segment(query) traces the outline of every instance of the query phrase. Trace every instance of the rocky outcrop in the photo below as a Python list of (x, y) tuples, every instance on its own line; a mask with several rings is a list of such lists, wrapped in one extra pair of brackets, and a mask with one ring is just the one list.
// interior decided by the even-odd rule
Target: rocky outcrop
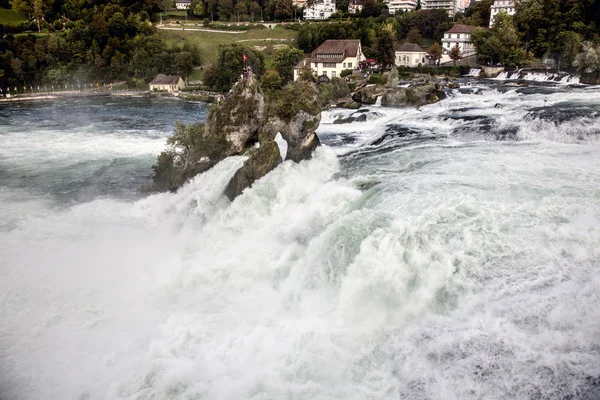
[[(279, 132), (288, 145), (287, 153), (285, 159), (297, 162), (310, 158), (314, 149), (321, 144), (315, 132), (319, 125), (321, 109), (317, 101), (318, 91), (313, 83), (302, 81), (294, 82), (280, 90), (272, 92), (265, 98), (255, 78), (247, 78), (240, 81), (220, 104), (213, 104), (204, 124), (194, 124), (187, 126), (178, 123), (174, 137), (169, 140), (169, 148), (159, 156), (157, 164), (153, 166), (155, 187), (159, 190), (175, 190), (192, 177), (211, 168), (226, 157), (248, 153), (249, 158), (233, 177), (225, 190), (225, 194), (232, 200), (255, 182), (273, 169), (282, 162), (278, 146), (274, 139)], [(259, 148), (253, 149), (258, 141)]]
[(353, 115), (345, 118), (339, 118), (335, 120), (334, 120), (333, 124), (343, 124), (355, 122), (363, 122), (367, 121), (367, 115), (363, 113), (356, 116)]
[(368, 85), (352, 94), (352, 100), (359, 103), (368, 105), (372, 105), (377, 102), (377, 98), (385, 93), (386, 88), (382, 86), (372, 84), (374, 85)]
[(254, 182), (262, 177), (279, 165), (282, 161), (277, 143), (273, 140), (264, 140), (260, 142), (260, 146), (250, 157), (244, 164), (235, 174), (228, 184), (225, 190), (226, 195), (231, 201), (238, 196), (247, 188), (251, 186)]
[(440, 83), (431, 81), (422, 85), (414, 84), (407, 88), (402, 88), (392, 92), (387, 92), (383, 95), (381, 103), (382, 107), (392, 107), (397, 108), (410, 106), (414, 107), (418, 107), (429, 104), (433, 104), (447, 97)]
[[(367, 105), (372, 105), (376, 103), (379, 96), (381, 96), (381, 105), (384, 107), (418, 107), (429, 104), (433, 104), (447, 97), (441, 84), (437, 81), (431, 80), (425, 80), (424, 77), (420, 81), (415, 81), (408, 87), (398, 88), (395, 84), (393, 87), (381, 85), (368, 85), (361, 88), (352, 94), (352, 101)], [(339, 121), (336, 123), (343, 123), (347, 121)]]

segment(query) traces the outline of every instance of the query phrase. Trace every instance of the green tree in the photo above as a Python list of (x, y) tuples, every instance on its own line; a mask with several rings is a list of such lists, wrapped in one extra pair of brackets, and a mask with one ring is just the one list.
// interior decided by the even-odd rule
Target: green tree
[(430, 60), (435, 64), (437, 64), (438, 60), (440, 60), (442, 55), (442, 49), (439, 43), (438, 42), (434, 42), (429, 48), (427, 53)]
[(462, 56), (460, 49), (460, 48), (457, 43), (455, 46), (451, 48), (451, 50), (449, 54), (449, 57), (453, 60), (453, 64), (456, 65), (458, 60), (460, 60)]
[(175, 7), (175, 1), (173, 0), (158, 0), (157, 3), (158, 6), (160, 10), (161, 10), (164, 12), (173, 10)]
[(198, 17), (200, 17), (204, 15), (206, 11), (202, 0), (192, 0), (189, 7), (187, 11), (188, 15), (192, 15)]
[(556, 43), (555, 50), (559, 52), (560, 56), (559, 61), (567, 68), (573, 66), (573, 63), (577, 57), (581, 50), (582, 46), (582, 39), (581, 35), (572, 31), (567, 31), (559, 33), (557, 37)]
[(224, 21), (230, 20), (229, 19), (233, 12), (233, 4), (232, 0), (218, 0), (217, 4), (218, 10), (218, 14), (219, 20)]
[(262, 10), (258, 2), (254, 1), (250, 3), (249, 8), (249, 12), (253, 22), (255, 18), (260, 15)]
[(211, 86), (218, 90), (225, 92), (229, 90), (238, 79), (243, 72), (244, 66), (243, 56), (246, 54), (248, 59), (247, 64), (252, 67), (255, 74), (259, 78), (264, 72), (264, 61), (261, 54), (250, 49), (246, 49), (241, 45), (236, 43), (225, 45), (220, 45), (218, 52), (218, 59), (216, 67), (216, 72), (211, 80)]
[(292, 0), (276, 0), (274, 13), (276, 18), (281, 20), (285, 20), (291, 18), (293, 14), (293, 5)]
[(273, 66), (280, 76), (284, 83), (286, 83), (293, 80), (293, 69), (296, 64), (304, 57), (304, 53), (300, 50), (292, 47), (286, 46), (287, 47), (280, 48), (276, 50), (273, 60)]
[(282, 88), (283, 81), (281, 77), (277, 71), (271, 70), (267, 70), (260, 80), (260, 85), (263, 90), (273, 90)]
[(385, 70), (392, 65), (394, 65), (395, 59), (395, 55), (396, 37), (391, 24), (384, 24), (380, 29), (379, 34), (376, 41), (375, 48), (375, 52), (377, 61)]
[(239, 1), (235, 6), (234, 9), (238, 23), (240, 20), (243, 21), (245, 20), (248, 13), (248, 11), (246, 5), (243, 1)]
[(420, 32), (418, 28), (414, 27), (408, 33), (407, 38), (407, 42), (412, 43), (418, 43), (421, 38), (421, 36)]

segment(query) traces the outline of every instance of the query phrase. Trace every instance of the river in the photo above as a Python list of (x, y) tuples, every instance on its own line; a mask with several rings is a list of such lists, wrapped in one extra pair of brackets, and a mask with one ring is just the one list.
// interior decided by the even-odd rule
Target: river
[(444, 101), (418, 109), (366, 108), (367, 122), (333, 124), (354, 111), (336, 110), (325, 112), (318, 133), (323, 143), (312, 160), (298, 164), (285, 162), (231, 203), (221, 193), (244, 157), (229, 158), (174, 193), (150, 194), (151, 166), (177, 121), (188, 122), (204, 119), (206, 105), (170, 99), (112, 98), (0, 104), (0, 400), (17, 399), (254, 399), (600, 399), (600, 88), (541, 83), (526, 87), (498, 81), (466, 81)]

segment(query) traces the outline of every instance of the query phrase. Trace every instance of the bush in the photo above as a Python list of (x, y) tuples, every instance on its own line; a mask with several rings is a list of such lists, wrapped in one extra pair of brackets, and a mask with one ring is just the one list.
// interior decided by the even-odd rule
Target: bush
[(260, 81), (260, 85), (262, 89), (267, 91), (272, 90), (281, 89), (283, 80), (277, 71), (273, 70), (267, 70), (262, 77)]
[(351, 70), (353, 69), (347, 69), (343, 70), (340, 74), (340, 77), (345, 77), (351, 75), (353, 71)]
[(382, 82), (382, 80), (379, 74), (374, 74), (370, 76), (367, 82), (369, 84), (381, 84)]

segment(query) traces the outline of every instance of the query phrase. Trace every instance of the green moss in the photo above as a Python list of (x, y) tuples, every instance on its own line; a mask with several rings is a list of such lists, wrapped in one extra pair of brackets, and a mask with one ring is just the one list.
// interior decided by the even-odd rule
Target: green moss
[(303, 81), (297, 81), (288, 85), (281, 90), (273, 93), (269, 96), (267, 106), (267, 116), (276, 116), (288, 124), (299, 112), (303, 111), (315, 116), (320, 114), (321, 108), (317, 101), (317, 90), (313, 84)]

